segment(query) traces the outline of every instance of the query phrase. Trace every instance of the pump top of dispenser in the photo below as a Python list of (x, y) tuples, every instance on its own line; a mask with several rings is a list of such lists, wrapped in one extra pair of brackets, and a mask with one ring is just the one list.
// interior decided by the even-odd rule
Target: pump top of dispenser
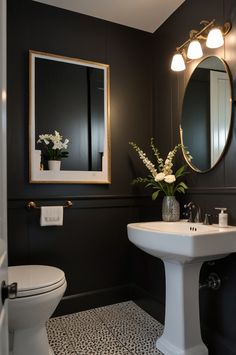
[(227, 209), (228, 208), (221, 207), (217, 207), (214, 209), (222, 211), (219, 213), (224, 213)]

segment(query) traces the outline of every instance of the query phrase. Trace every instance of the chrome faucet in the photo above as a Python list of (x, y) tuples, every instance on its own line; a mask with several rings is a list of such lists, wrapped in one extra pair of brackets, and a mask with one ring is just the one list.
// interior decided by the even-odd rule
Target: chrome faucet
[[(201, 209), (200, 206), (195, 204), (194, 202), (190, 201), (189, 203), (184, 205), (184, 208), (188, 209), (189, 216), (188, 221), (188, 222), (195, 223), (202, 223), (201, 213)], [(193, 210), (197, 210), (196, 211), (195, 217), (193, 217)]]

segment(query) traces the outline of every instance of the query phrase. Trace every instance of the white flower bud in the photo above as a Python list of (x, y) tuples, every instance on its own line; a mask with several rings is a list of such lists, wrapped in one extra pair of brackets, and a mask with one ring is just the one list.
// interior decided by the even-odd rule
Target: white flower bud
[(157, 174), (156, 173), (155, 180), (156, 182), (164, 180), (165, 176), (166, 175), (162, 172)]
[(175, 175), (167, 175), (164, 177), (164, 181), (170, 184), (174, 182), (175, 181), (176, 181)]

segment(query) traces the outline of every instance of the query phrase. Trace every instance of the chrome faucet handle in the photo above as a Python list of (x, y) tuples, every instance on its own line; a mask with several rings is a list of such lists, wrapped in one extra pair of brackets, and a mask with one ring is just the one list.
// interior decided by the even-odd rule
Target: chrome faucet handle
[(212, 215), (211, 214), (207, 214), (206, 212), (203, 224), (206, 225), (211, 225), (212, 223), (211, 219)]
[(184, 205), (184, 208), (187, 209), (195, 208), (195, 206), (194, 202), (190, 201), (189, 203)]
[(202, 223), (201, 213), (201, 209), (197, 204), (196, 206), (197, 210), (195, 218), (194, 217), (194, 222), (197, 223)]

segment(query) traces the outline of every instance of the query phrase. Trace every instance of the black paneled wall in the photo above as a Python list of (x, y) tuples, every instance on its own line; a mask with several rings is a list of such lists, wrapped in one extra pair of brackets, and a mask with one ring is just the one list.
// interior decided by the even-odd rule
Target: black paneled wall
[[(184, 91), (189, 78), (198, 61), (190, 63), (185, 72), (175, 73), (170, 70), (170, 63), (174, 50), (186, 40), (191, 29), (198, 28), (201, 20), (206, 19), (210, 20), (215, 19), (219, 25), (231, 20), (232, 26), (231, 31), (226, 38), (224, 47), (217, 50), (203, 49), (206, 55), (215, 54), (225, 59), (232, 74), (233, 84), (235, 91), (236, 67), (236, 0), (187, 0), (155, 33), (153, 38), (155, 55), (154, 76), (155, 80), (154, 105), (154, 112), (155, 134), (162, 149), (166, 152), (179, 141), (178, 127), (181, 120), (181, 110)], [(217, 271), (222, 278), (222, 287), (218, 292), (204, 291), (200, 291), (200, 306), (203, 337), (209, 347), (211, 355), (236, 354), (236, 329), (235, 325), (236, 309), (236, 274), (235, 270), (236, 260), (236, 253), (212, 265), (204, 264), (201, 275), (202, 280), (211, 272)], [(213, 207), (223, 206), (228, 208), (230, 224), (236, 225), (236, 174), (235, 163), (236, 141), (235, 133), (236, 127), (235, 115), (233, 111), (233, 121), (231, 137), (223, 159), (212, 171), (205, 174), (191, 173), (188, 178), (190, 190), (186, 197), (188, 201), (193, 200), (202, 207), (203, 213), (207, 212), (216, 215)]]
[[(131, 246), (127, 239), (126, 228), (127, 223), (139, 219), (139, 207), (145, 203), (136, 197), (130, 183), (133, 177), (128, 140), (137, 140), (144, 145), (152, 134), (152, 114), (151, 35), (147, 33), (86, 16), (31, 1), (8, 0), (8, 175), (9, 219), (9, 261), (11, 265), (22, 264), (45, 264), (58, 266), (64, 270), (68, 283), (66, 295), (72, 298), (66, 303), (74, 306), (62, 310), (65, 312), (87, 308), (94, 306), (130, 298), (129, 289), (131, 284), (129, 251)], [(111, 96), (112, 183), (112, 185), (65, 185), (29, 184), (28, 171), (28, 99), (29, 95), (28, 80), (28, 53), (29, 49), (110, 64)], [(64, 203), (66, 199), (71, 199), (74, 207), (65, 210), (64, 227), (43, 228), (39, 226), (39, 211), (27, 211), (25, 207), (27, 201), (33, 200), (42, 205), (56, 205)]]
[[(77, 310), (138, 296), (143, 292), (144, 298), (140, 300), (144, 307), (161, 319), (165, 296), (164, 273), (162, 262), (132, 247), (127, 239), (126, 224), (131, 221), (160, 218), (160, 199), (154, 205), (149, 199), (140, 197), (144, 190), (132, 189), (130, 182), (134, 176), (140, 175), (140, 164), (130, 151), (128, 141), (132, 139), (146, 149), (151, 136), (156, 135), (161, 152), (166, 153), (179, 141), (179, 127), (184, 90), (197, 61), (193, 61), (184, 73), (175, 73), (170, 70), (170, 61), (175, 48), (186, 40), (190, 30), (198, 27), (202, 19), (216, 19), (219, 24), (230, 19), (233, 26), (223, 48), (214, 51), (205, 49), (205, 54), (217, 54), (226, 60), (232, 73), (234, 88), (236, 75), (236, 0), (187, 0), (153, 35), (104, 21), (30, 1), (8, 0), (8, 184), (9, 206), (9, 264), (38, 263), (60, 266), (65, 271), (68, 281), (67, 300), (62, 307), (62, 312)], [(28, 180), (28, 49), (42, 51), (110, 64), (111, 75), (112, 185), (29, 185)], [(200, 294), (200, 308), (203, 338), (210, 350), (210, 355), (236, 355), (236, 328), (234, 324), (236, 315), (236, 255), (232, 255), (211, 265), (204, 264), (201, 275), (202, 280), (212, 271), (217, 271), (222, 278), (222, 288), (215, 293), (204, 289)], [(236, 225), (236, 177), (235, 162), (236, 140), (236, 124), (233, 116), (232, 134), (224, 157), (212, 171), (206, 174), (191, 173), (188, 178), (190, 189), (185, 200), (193, 200), (203, 208), (203, 212), (214, 213), (214, 207), (219, 205), (229, 208), (230, 223)], [(26, 212), (25, 205), (28, 200), (35, 200), (42, 204), (58, 204), (69, 198), (73, 200), (74, 207), (65, 211), (64, 227), (40, 228), (38, 211)], [(133, 282), (140, 287), (136, 294), (129, 294)], [(157, 302), (153, 308), (151, 302), (145, 297), (149, 293)], [(157, 304), (162, 305), (157, 312)]]

